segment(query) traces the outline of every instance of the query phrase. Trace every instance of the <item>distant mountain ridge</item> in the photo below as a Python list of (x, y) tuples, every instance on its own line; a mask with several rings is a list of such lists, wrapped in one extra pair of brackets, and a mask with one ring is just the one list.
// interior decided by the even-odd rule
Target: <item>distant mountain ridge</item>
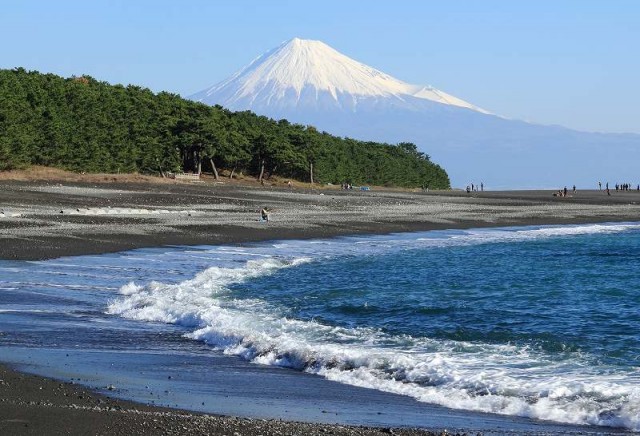
[(561, 186), (576, 184), (580, 187), (594, 187), (598, 181), (640, 183), (636, 161), (628, 156), (640, 150), (640, 134), (609, 134), (580, 132), (558, 126), (545, 126), (499, 117), (469, 102), (429, 86), (409, 84), (347, 57), (321, 42), (293, 38), (261, 56), (227, 79), (188, 98), (212, 105), (218, 104), (233, 110), (248, 110), (277, 119), (284, 118), (297, 123), (310, 124), (334, 134), (365, 140), (396, 142), (405, 141), (414, 142), (447, 170), (454, 186), (463, 187), (468, 183), (482, 183), (491, 188), (557, 188)]

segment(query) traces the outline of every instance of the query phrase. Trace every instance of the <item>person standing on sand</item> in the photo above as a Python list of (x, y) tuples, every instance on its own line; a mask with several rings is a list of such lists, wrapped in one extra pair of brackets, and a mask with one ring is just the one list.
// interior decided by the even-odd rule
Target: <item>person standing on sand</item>
[(602, 190), (602, 184), (600, 180), (599, 183), (598, 181), (599, 190)]
[(269, 222), (269, 214), (270, 212), (266, 207), (262, 209), (260, 213), (261, 215), (261, 220), (267, 222)]

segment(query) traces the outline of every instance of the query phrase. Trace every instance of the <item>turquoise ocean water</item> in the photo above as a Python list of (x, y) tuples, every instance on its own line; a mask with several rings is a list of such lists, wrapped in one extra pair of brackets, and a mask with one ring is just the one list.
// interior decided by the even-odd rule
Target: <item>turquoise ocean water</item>
[(527, 417), (557, 422), (640, 429), (640, 223), (624, 223), (443, 231), (302, 241), (283, 241), (235, 246), (158, 248), (97, 256), (72, 257), (38, 262), (0, 261), (0, 326), (5, 347), (108, 347), (118, 349), (147, 348), (170, 354), (176, 342), (148, 342), (149, 332), (178, 331), (182, 342), (199, 344), (259, 365), (281, 366), (323, 377), (337, 382), (386, 391), (454, 409)]

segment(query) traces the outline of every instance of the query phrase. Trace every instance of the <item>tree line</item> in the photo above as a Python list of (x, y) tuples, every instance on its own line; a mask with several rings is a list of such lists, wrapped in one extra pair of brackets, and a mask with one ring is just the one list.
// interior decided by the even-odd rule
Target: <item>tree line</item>
[(249, 111), (233, 112), (219, 106), (214, 107), (184, 99), (177, 95), (166, 92), (154, 93), (148, 89), (137, 86), (112, 85), (87, 76), (66, 78), (17, 68), (10, 70), (0, 70), (0, 170), (22, 168), (32, 165), (52, 166), (74, 171), (123, 173), (210, 172), (219, 178), (219, 169), (225, 169), (230, 177), (240, 172), (261, 178), (275, 175), (299, 180), (323, 183), (348, 183), (409, 187), (449, 188), (449, 179), (446, 172), (410, 143), (393, 144), (370, 142), (338, 137), (319, 131), (312, 127), (259, 116)]

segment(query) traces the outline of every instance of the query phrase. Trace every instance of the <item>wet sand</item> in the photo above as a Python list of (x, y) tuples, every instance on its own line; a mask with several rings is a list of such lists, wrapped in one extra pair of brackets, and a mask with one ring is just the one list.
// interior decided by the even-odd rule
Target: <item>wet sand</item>
[(205, 435), (323, 435), (382, 435), (391, 433), (401, 435), (430, 435), (434, 433), (416, 429), (395, 429), (319, 424), (260, 419), (251, 419), (208, 415), (140, 404), (100, 395), (72, 382), (63, 382), (13, 371), (0, 365), (0, 434), (7, 435)]
[[(176, 183), (118, 183), (29, 181), (1, 181), (0, 187), (0, 259), (24, 260), (120, 251), (135, 248), (166, 245), (205, 245), (279, 239), (328, 237), (342, 235), (475, 227), (627, 221), (640, 221), (640, 192), (614, 192), (608, 197), (604, 191), (579, 191), (568, 198), (553, 197), (551, 191), (493, 192), (470, 193), (450, 192), (341, 191), (336, 189), (287, 188), (283, 186), (270, 186), (204, 183), (195, 185)], [(432, 434), (423, 430), (355, 427), (213, 416), (142, 405), (97, 394), (76, 385), (16, 372), (6, 367), (0, 367), (0, 434), (266, 434)], [(270, 223), (259, 222), (259, 210), (266, 206), (272, 210)], [(541, 434), (526, 425), (508, 433)], [(443, 417), (444, 423), (431, 428), (443, 429), (452, 422)], [(553, 427), (542, 427), (542, 433), (554, 432)], [(608, 430), (589, 428), (594, 433)], [(575, 428), (565, 428), (566, 432), (579, 431)]]

